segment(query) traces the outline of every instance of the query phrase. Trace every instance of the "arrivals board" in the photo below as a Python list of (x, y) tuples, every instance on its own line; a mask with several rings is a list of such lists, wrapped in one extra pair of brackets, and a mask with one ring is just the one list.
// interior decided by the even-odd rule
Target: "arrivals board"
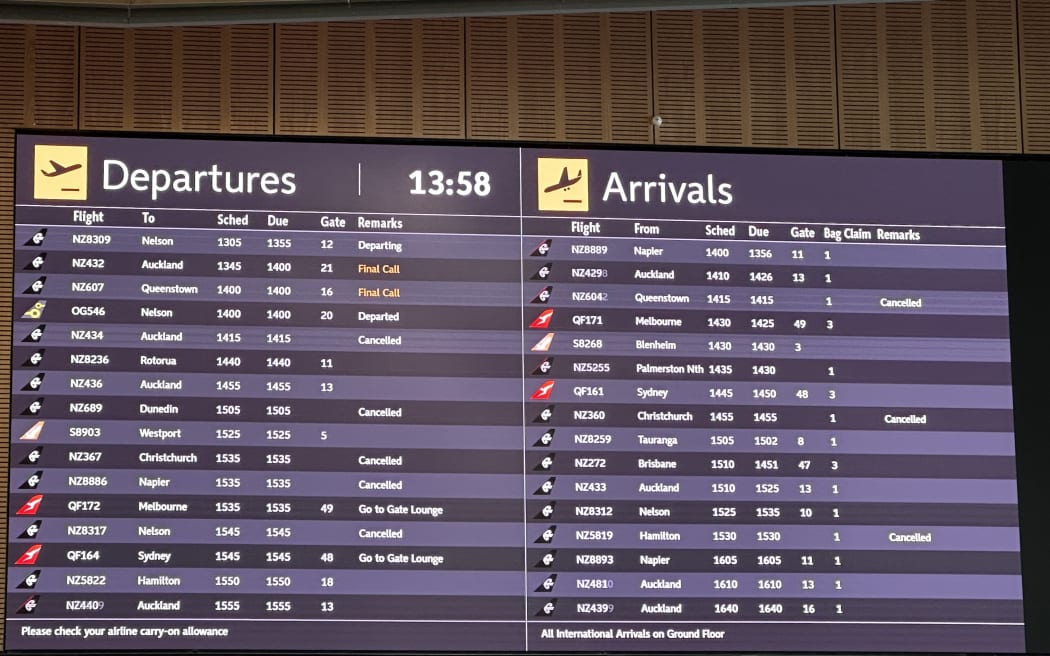
[(1025, 651), (1002, 160), (426, 144), (290, 142), (26, 133), (17, 136), (6, 627), (8, 649), (179, 649), (529, 651)]

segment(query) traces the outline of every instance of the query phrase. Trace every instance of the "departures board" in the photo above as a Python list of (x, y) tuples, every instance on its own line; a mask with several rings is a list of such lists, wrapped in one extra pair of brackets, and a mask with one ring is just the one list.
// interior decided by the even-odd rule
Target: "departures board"
[(1026, 645), (1007, 270), (1004, 161), (988, 159), (550, 148), (459, 144), (234, 140), (25, 133), (17, 137), (6, 619), (6, 647), (13, 650), (662, 651), (887, 651), (1024, 652)]

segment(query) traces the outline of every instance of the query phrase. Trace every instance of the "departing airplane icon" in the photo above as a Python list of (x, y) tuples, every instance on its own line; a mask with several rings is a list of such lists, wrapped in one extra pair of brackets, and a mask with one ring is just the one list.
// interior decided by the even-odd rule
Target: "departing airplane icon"
[[(580, 181), (583, 175), (582, 169), (578, 171), (578, 175), (570, 179), (567, 167), (564, 167), (558, 182), (549, 186), (544, 189), (544, 193), (550, 193), (562, 189), (568, 188)], [(581, 202), (574, 200), (566, 200), (566, 202)]]
[(68, 166), (64, 166), (53, 160), (48, 160), (53, 168), (54, 169), (50, 172), (41, 169), (41, 173), (46, 177), (56, 177), (82, 168), (82, 164), (79, 163)]

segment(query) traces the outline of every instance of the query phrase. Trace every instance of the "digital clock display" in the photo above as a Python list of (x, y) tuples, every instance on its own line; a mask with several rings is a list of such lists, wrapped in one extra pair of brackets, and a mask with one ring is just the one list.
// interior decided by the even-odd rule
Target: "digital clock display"
[(417, 169), (408, 174), (412, 184), (410, 193), (414, 195), (456, 195), (464, 197), (486, 197), (491, 191), (491, 175), (485, 171), (460, 171), (447, 175), (439, 170), (430, 170), (425, 173), (421, 170)]
[(1029, 454), (1015, 415), (1022, 325), (1007, 283), (1006, 220), (1039, 198), (1022, 165), (998, 160), (450, 145), (171, 139), (22, 133), (18, 137), (13, 269), (6, 645), (11, 650), (204, 650), (714, 652), (1020, 652), (1037, 650), (1024, 610), (1041, 607), (1037, 567), (1022, 573), (1022, 528)]

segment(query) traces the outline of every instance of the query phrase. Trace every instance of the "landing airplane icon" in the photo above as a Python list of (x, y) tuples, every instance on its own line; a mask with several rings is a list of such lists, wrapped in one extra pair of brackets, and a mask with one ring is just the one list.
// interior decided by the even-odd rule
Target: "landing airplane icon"
[[(544, 193), (551, 193), (563, 189), (567, 189), (581, 180), (583, 175), (582, 169), (578, 171), (577, 176), (570, 178), (567, 167), (564, 167), (558, 182), (549, 186), (544, 189)], [(566, 199), (565, 202), (573, 202), (577, 203), (581, 202), (580, 200), (570, 199)]]
[(53, 170), (50, 172), (41, 169), (41, 173), (46, 177), (50, 178), (59, 176), (82, 168), (82, 164), (79, 163), (68, 166), (64, 166), (53, 160), (49, 160)]

